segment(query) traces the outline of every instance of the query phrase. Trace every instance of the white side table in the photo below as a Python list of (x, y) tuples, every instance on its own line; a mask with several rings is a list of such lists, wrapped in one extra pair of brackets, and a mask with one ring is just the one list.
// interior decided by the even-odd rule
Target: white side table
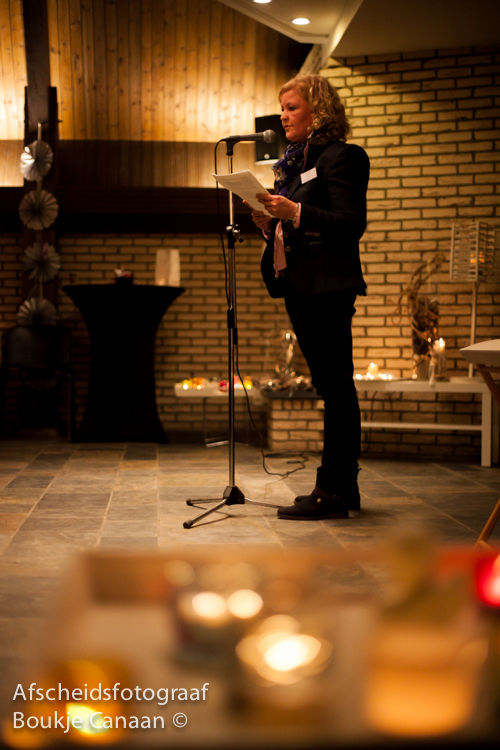
[[(174, 387), (175, 395), (178, 399), (184, 399), (196, 401), (202, 401), (203, 436), (206, 447), (226, 444), (228, 440), (216, 438), (208, 438), (207, 433), (206, 405), (208, 399), (212, 399), (216, 401), (224, 402), (228, 401), (228, 393), (219, 391), (218, 388), (206, 386), (199, 389), (195, 388), (190, 388), (184, 389), (181, 383), (176, 383)], [(247, 390), (247, 395), (257, 405), (264, 403), (263, 398), (258, 388), (253, 387)], [(240, 400), (245, 398), (245, 390), (242, 388), (235, 388), (234, 393), (236, 399)], [(247, 417), (245, 423), (246, 441), (249, 442), (249, 426)]]
[[(476, 365), (481, 374), (483, 379), (495, 401), (497, 407), (500, 406), (500, 389), (493, 379), (492, 374), (500, 374), (500, 339), (496, 339), (471, 345), (460, 350), (463, 357), (469, 362)], [(491, 547), (487, 542), (500, 517), (500, 499), (496, 505), (481, 533), (476, 543), (479, 546)]]
[(482, 397), (481, 420), (481, 425), (446, 423), (428, 423), (392, 421), (394, 422), (362, 421), (362, 428), (369, 428), (399, 430), (416, 430), (481, 432), (481, 465), (489, 467), (498, 461), (499, 448), (498, 431), (498, 408), (493, 414), (493, 406), (492, 395), (483, 378), (452, 377), (446, 381), (437, 381), (432, 384), (427, 381), (409, 380), (393, 380), (389, 381), (379, 380), (368, 381), (362, 380), (355, 380), (356, 390), (363, 391), (407, 392), (416, 393), (480, 393)]

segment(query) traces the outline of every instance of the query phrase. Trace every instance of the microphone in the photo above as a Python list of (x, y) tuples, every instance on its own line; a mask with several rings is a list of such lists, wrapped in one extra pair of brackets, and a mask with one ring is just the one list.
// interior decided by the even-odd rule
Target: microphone
[(268, 130), (258, 133), (249, 134), (241, 135), (232, 135), (222, 139), (221, 140), (228, 143), (235, 143), (243, 141), (249, 142), (258, 141), (263, 141), (266, 143), (273, 143), (276, 139), (276, 133), (272, 130)]

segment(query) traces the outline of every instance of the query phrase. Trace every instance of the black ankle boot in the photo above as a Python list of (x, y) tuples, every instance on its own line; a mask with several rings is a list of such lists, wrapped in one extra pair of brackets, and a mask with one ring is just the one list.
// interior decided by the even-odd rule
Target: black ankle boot
[(309, 496), (303, 496), (300, 503), (295, 502), (293, 506), (282, 507), (278, 509), (277, 514), (279, 518), (294, 520), (318, 520), (335, 518), (340, 519), (344, 519), (348, 518), (348, 507), (339, 495), (330, 495), (321, 491), (319, 495), (315, 488)]
[[(360, 510), (360, 495), (357, 480), (357, 476), (360, 470), (358, 467), (356, 474), (356, 478), (348, 482), (344, 482), (342, 487), (339, 490), (339, 494), (349, 510)], [(310, 497), (309, 495), (303, 495), (296, 497), (294, 503), (299, 504)]]

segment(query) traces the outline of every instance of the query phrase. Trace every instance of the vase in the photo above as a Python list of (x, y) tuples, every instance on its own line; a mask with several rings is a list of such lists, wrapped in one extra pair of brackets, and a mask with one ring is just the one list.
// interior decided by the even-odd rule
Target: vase
[(413, 357), (412, 376), (411, 376), (413, 380), (428, 380), (429, 376), (429, 357), (426, 355), (418, 355), (414, 354)]

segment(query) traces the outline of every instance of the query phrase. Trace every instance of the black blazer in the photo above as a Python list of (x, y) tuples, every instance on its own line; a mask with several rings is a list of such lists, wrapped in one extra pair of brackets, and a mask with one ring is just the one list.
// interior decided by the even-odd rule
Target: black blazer
[[(299, 293), (308, 296), (335, 290), (355, 289), (363, 294), (366, 287), (362, 273), (359, 255), (359, 241), (366, 227), (366, 193), (369, 175), (369, 158), (361, 147), (340, 141), (335, 141), (323, 146), (309, 145), (307, 159), (302, 173), (292, 184), (286, 197), (301, 204), (300, 226), (295, 230), (291, 220), (282, 221), (287, 264), (287, 274), (293, 286)], [(264, 281), (271, 296), (275, 298), (284, 296), (284, 280), (280, 277), (276, 279), (273, 264), (274, 237), (277, 220), (273, 220), (273, 227), (262, 258), (261, 268)], [(313, 167), (318, 174), (312, 180), (301, 181)]]

